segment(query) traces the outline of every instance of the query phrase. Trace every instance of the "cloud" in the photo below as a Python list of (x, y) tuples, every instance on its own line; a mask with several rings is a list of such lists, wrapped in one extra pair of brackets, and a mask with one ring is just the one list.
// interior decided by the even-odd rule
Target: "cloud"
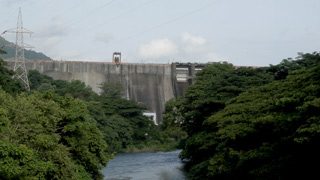
[(181, 38), (182, 42), (190, 44), (197, 46), (199, 46), (205, 44), (207, 40), (202, 37), (196, 37), (191, 35), (190, 33), (186, 32), (184, 33), (182, 33)]
[(49, 37), (43, 40), (41, 44), (41, 45), (46, 47), (49, 46), (55, 46), (60, 43), (62, 39), (60, 37), (56, 37), (52, 36), (54, 37)]
[(183, 49), (185, 53), (190, 54), (205, 52), (206, 50), (206, 45), (205, 47), (207, 40), (205, 38), (201, 37), (196, 37), (191, 35), (190, 33), (186, 32), (184, 33), (182, 33), (181, 38), (182, 45), (182, 49)]
[(110, 34), (106, 33), (99, 33), (101, 34), (97, 34), (94, 39), (94, 41), (99, 42), (105, 43), (109, 43), (113, 38), (114, 37)]
[(43, 27), (37, 30), (36, 33), (37, 37), (61, 37), (69, 35), (65, 24), (58, 22), (55, 23), (52, 23), (48, 26)]
[(215, 52), (213, 46), (203, 37), (198, 36), (194, 36), (187, 32), (180, 34), (180, 37), (175, 38), (176, 40), (165, 38), (162, 39), (152, 40), (146, 44), (139, 46), (138, 57), (137, 54), (132, 55), (133, 58), (127, 57), (129, 58), (123, 58), (130, 62), (137, 62), (137, 59), (141, 59), (140, 63), (149, 63), (153, 62), (154, 63), (187, 62), (193, 62), (206, 63), (210, 61), (213, 62), (222, 61), (226, 61), (226, 58)]
[(171, 56), (177, 53), (178, 53), (178, 49), (177, 45), (169, 40), (169, 39), (166, 38), (164, 39), (153, 40), (148, 43), (149, 44), (142, 45), (140, 46), (139, 51), (139, 56), (142, 58), (162, 58)]

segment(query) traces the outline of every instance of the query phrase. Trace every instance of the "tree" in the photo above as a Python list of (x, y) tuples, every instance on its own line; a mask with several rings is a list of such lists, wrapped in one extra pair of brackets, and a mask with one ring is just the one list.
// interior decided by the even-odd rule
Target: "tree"
[(88, 107), (90, 116), (90, 122), (95, 123), (103, 133), (104, 138), (107, 142), (109, 146), (108, 151), (110, 153), (116, 152), (120, 149), (124, 148), (133, 143), (140, 143), (149, 139), (158, 139), (159, 135), (158, 131), (152, 121), (143, 115), (142, 111), (146, 109), (135, 102), (128, 100), (122, 98), (123, 89), (120, 83), (104, 83), (101, 85), (102, 91), (100, 95), (92, 91), (92, 89), (79, 80), (74, 80), (70, 82), (59, 80), (54, 80), (50, 77), (41, 74), (37, 71), (30, 71), (29, 76), (32, 90), (36, 90), (45, 93), (52, 90), (58, 95), (63, 96), (70, 94), (72, 97), (81, 99), (85, 101)]
[[(103, 138), (102, 134), (97, 127), (96, 124), (89, 121), (90, 120), (85, 103), (70, 96), (61, 97), (51, 92), (47, 92), (42, 94), (36, 93), (28, 96), (24, 94), (20, 95), (14, 98), (0, 90), (0, 119), (2, 123), (0, 127), (0, 155), (3, 160), (0, 164), (0, 169), (2, 177), (16, 179), (103, 179), (99, 171), (107, 162), (110, 157), (108, 154), (107, 145)], [(20, 171), (13, 171), (16, 167)], [(11, 172), (6, 168), (11, 167)], [(17, 154), (10, 154), (11, 151)]]
[(291, 58), (284, 59), (280, 64), (276, 65), (269, 65), (271, 66), (267, 68), (267, 72), (268, 72), (274, 76), (276, 80), (280, 80), (284, 79), (288, 76), (289, 72), (290, 71), (297, 70), (303, 68), (310, 68), (315, 66), (319, 63), (320, 59), (320, 56), (318, 52), (315, 52), (311, 53), (298, 53), (298, 56), (295, 60)]
[[(6, 68), (6, 62), (4, 62), (0, 57), (0, 87), (7, 92), (12, 94), (15, 93), (19, 93), (25, 91), (27, 91), (26, 90), (22, 84), (19, 80), (15, 79), (12, 78), (14, 74), (14, 72)], [(0, 49), (0, 54), (5, 54), (6, 52)]]
[(90, 114), (97, 123), (98, 127), (101, 131), (103, 133), (104, 139), (107, 143), (109, 147), (107, 152), (112, 153), (117, 152), (121, 149), (125, 148), (132, 143), (133, 130), (129, 122), (123, 117), (119, 115), (113, 115), (107, 116), (104, 112), (106, 111), (102, 108), (101, 103), (100, 103), (96, 101), (92, 101), (87, 103)]
[[(146, 141), (150, 139), (159, 139), (159, 132), (156, 128), (153, 122), (147, 117), (142, 114), (142, 112), (146, 108), (139, 105), (134, 101), (124, 99), (121, 97), (123, 90), (122, 86), (118, 83), (105, 83), (101, 85), (102, 90), (101, 95), (95, 100), (99, 102), (101, 107), (98, 108), (104, 113), (100, 117), (104, 116), (104, 120), (99, 120), (98, 123), (102, 123), (99, 126), (102, 131), (106, 131), (102, 128), (109, 128), (105, 126), (120, 126), (121, 128), (118, 132), (113, 132), (114, 135), (119, 134), (122, 128), (126, 129), (130, 135), (133, 131), (132, 140), (133, 144), (138, 144)], [(121, 142), (123, 148), (130, 144), (131, 140), (126, 134), (119, 136), (119, 142)], [(118, 119), (120, 124), (115, 123), (110, 121), (110, 119)], [(128, 123), (131, 127), (126, 127)], [(107, 132), (106, 136), (111, 136)], [(104, 122), (109, 122), (109, 125), (108, 125)], [(125, 119), (126, 123), (123, 121)]]
[[(80, 81), (81, 80), (72, 80), (70, 83), (66, 83), (65, 86), (61, 86), (61, 88), (58, 88), (59, 86), (57, 82), (57, 81), (54, 81), (52, 84), (57, 87), (56, 89), (56, 93), (63, 96), (67, 94), (69, 94), (73, 96), (74, 98), (78, 98), (84, 100), (88, 100), (92, 98), (97, 95), (96, 93), (92, 91), (91, 87), (85, 85), (85, 83)], [(63, 84), (59, 82), (58, 80), (59, 84)]]
[(75, 98), (77, 98), (88, 101), (93, 99), (97, 97), (98, 96), (90, 87), (85, 85), (86, 84), (78, 80), (73, 80), (70, 82), (65, 81), (61, 80), (55, 80), (52, 78), (46, 75), (44, 75), (35, 70), (30, 70), (28, 74), (28, 76), (30, 83), (30, 89), (35, 91), (35, 90), (43, 92), (50, 90), (54, 90), (54, 92), (61, 96), (66, 96), (64, 95), (68, 94), (72, 95)]
[(184, 139), (187, 137), (187, 133), (183, 130), (182, 131), (181, 125), (183, 118), (181, 111), (183, 104), (183, 99), (179, 98), (176, 100), (172, 99), (166, 102), (165, 107), (162, 124), (161, 125), (162, 130), (162, 134), (167, 137), (176, 141), (179, 141)]
[(46, 84), (52, 86), (51, 82), (52, 83), (54, 81), (53, 78), (50, 77), (42, 74), (36, 70), (29, 70), (28, 73), (28, 77), (30, 86), (30, 90), (37, 90), (42, 84)]
[(102, 97), (103, 96), (110, 98), (121, 98), (123, 94), (123, 89), (122, 85), (118, 82), (114, 83), (104, 83), (100, 85), (100, 88), (102, 92), (100, 93)]
[[(319, 150), (316, 146), (319, 136), (318, 132), (319, 102), (319, 53), (300, 54), (296, 61), (284, 61), (279, 69), (265, 68), (253, 69), (249, 68), (233, 69), (227, 64), (214, 64), (197, 74), (198, 79), (195, 84), (189, 87), (186, 93), (186, 98), (179, 110), (183, 116), (182, 121), (182, 126), (189, 134), (180, 157), (187, 160), (190, 179), (282, 179), (305, 178), (314, 175), (316, 171), (309, 162), (317, 162), (320, 157), (316, 154)], [(289, 67), (287, 72), (281, 67)], [(270, 69), (276, 70), (271, 73)], [(273, 77), (277, 81), (272, 81)]]
[(218, 112), (224, 108), (226, 102), (252, 87), (265, 84), (271, 81), (272, 76), (265, 73), (265, 69), (241, 68), (235, 68), (232, 64), (226, 63), (214, 63), (206, 67), (201, 71), (197, 75), (196, 83), (190, 86), (187, 90), (185, 99), (183, 105), (179, 107), (180, 114), (183, 114), (182, 124), (181, 125), (188, 135), (182, 152), (179, 157), (188, 160), (187, 167), (190, 171), (191, 178), (198, 179), (205, 179), (208, 173), (209, 159), (215, 146), (212, 146), (213, 143), (212, 138), (213, 134), (217, 129), (215, 128), (204, 126), (203, 122), (212, 115)]
[(209, 162), (208, 171), (208, 179), (303, 179), (307, 179), (319, 177), (317, 168), (313, 164), (320, 160), (318, 143), (320, 139), (320, 115), (319, 111), (320, 105), (320, 64), (316, 67), (307, 69), (303, 68), (289, 73), (286, 81), (277, 81), (261, 87), (251, 89), (228, 102), (226, 108), (212, 116), (203, 123), (217, 130), (211, 139), (214, 147)]

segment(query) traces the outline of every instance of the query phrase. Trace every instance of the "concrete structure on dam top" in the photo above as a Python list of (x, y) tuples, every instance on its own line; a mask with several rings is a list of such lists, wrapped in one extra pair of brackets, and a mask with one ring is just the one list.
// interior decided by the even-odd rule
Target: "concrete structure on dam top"
[[(184, 96), (184, 93), (187, 87), (194, 82), (194, 78), (197, 71), (201, 70), (206, 64), (182, 64), (178, 63), (168, 64), (148, 64), (104, 63), (84, 62), (62, 61), (26, 60), (26, 66), (27, 70), (37, 70), (41, 73), (49, 76), (56, 80), (58, 79), (67, 81), (76, 80), (80, 80), (92, 88), (95, 92), (100, 93), (99, 85), (105, 82), (119, 82), (123, 85), (124, 98), (136, 101), (136, 102), (147, 107), (146, 115), (155, 117), (153, 117), (157, 124), (161, 123), (165, 103), (170, 99), (174, 99), (180, 96)], [(9, 69), (13, 69), (14, 65), (14, 61), (7, 61)]]

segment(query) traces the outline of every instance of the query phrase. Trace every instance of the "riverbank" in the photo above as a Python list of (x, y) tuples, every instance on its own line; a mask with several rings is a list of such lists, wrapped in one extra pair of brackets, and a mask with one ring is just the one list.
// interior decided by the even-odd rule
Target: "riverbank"
[(153, 152), (158, 152), (160, 151), (165, 152), (174, 151), (178, 149), (178, 145), (180, 145), (176, 142), (165, 143), (163, 144), (157, 143), (151, 142), (153, 143), (148, 143), (144, 144), (144, 143), (132, 145), (130, 145), (125, 149), (120, 150), (119, 154), (120, 153), (136, 153)]

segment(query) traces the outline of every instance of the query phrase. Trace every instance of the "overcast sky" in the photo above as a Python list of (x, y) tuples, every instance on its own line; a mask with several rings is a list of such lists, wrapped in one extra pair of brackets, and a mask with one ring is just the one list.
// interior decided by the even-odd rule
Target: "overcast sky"
[[(0, 0), (0, 32), (16, 27), (19, 7), (21, 7), (24, 27), (34, 32), (32, 36), (26, 35), (23, 41), (34, 46), (35, 51), (43, 53), (56, 60), (98, 61), (111, 62), (113, 52), (122, 52), (122, 62), (137, 63), (205, 62), (227, 61), (236, 65), (268, 66), (270, 64), (278, 64), (283, 59), (297, 56), (297, 52), (309, 52), (320, 51), (320, 0)], [(1, 36), (12, 42), (15, 42), (15, 35), (7, 33)]]

